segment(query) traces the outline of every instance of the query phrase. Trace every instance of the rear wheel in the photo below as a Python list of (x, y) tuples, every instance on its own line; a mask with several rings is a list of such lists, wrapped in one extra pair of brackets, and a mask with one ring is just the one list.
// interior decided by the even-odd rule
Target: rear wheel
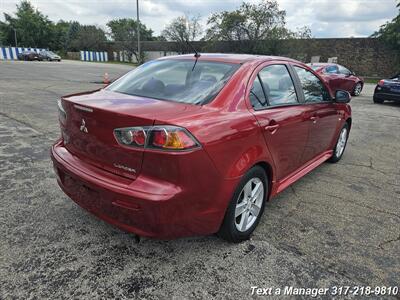
[(344, 152), (345, 148), (347, 144), (348, 137), (349, 131), (349, 127), (348, 123), (345, 123), (345, 124), (341, 130), (338, 138), (337, 142), (333, 151), (333, 155), (332, 156), (329, 160), (330, 162), (334, 163), (338, 162), (341, 158)]
[(384, 100), (382, 99), (380, 99), (374, 96), (373, 98), (373, 102), (376, 103), (380, 104), (384, 102)]
[(263, 168), (256, 166), (249, 170), (243, 177), (238, 186), (228, 207), (222, 224), (218, 234), (220, 237), (228, 241), (237, 243), (248, 239), (257, 226), (262, 215), (264, 208), (266, 196), (268, 193), (267, 176)]
[(355, 96), (359, 96), (360, 95), (363, 88), (363, 84), (360, 82), (359, 82), (354, 86), (353, 91), (353, 93), (351, 93)]

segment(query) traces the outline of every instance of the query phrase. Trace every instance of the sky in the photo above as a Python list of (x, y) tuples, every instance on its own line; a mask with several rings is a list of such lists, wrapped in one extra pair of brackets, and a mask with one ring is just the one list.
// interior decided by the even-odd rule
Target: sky
[[(278, 0), (279, 6), (287, 12), (287, 27), (293, 30), (300, 27), (307, 26), (311, 28), (313, 37), (321, 38), (342, 37), (363, 37), (371, 35), (379, 26), (392, 19), (397, 15), (396, 0)], [(90, 24), (97, 25), (106, 30), (105, 24), (110, 20), (117, 18), (136, 17), (136, 0), (115, 0), (111, 1), (99, 0), (31, 0), (30, 2), (51, 20), (56, 22), (61, 19), (66, 21), (76, 20), (83, 24)], [(205, 28), (207, 19), (212, 13), (227, 10), (232, 10), (240, 6), (242, 0), (139, 0), (139, 9), (141, 21), (158, 35), (173, 18), (183, 15), (200, 15), (202, 24)], [(15, 11), (18, 0), (0, 0), (0, 20), (4, 20), (3, 12), (11, 14)], [(259, 2), (256, 0), (249, 0), (246, 2)]]

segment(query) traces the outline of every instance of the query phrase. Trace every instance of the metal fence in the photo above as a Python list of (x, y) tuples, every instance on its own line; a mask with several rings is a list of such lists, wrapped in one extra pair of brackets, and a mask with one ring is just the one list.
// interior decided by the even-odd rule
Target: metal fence
[(103, 62), (108, 61), (108, 56), (107, 52), (103, 51), (105, 52), (86, 51), (80, 51), (80, 60), (83, 61), (98, 61)]
[(16, 47), (0, 47), (0, 60), (18, 60), (18, 54), (24, 51), (30, 50), (38, 53), (47, 49), (38, 48), (34, 48)]

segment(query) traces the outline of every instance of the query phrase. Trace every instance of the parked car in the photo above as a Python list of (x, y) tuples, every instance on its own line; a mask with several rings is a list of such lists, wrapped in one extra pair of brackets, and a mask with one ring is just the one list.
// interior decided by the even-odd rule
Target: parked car
[(374, 103), (382, 103), (386, 100), (396, 101), (400, 101), (400, 73), (388, 79), (384, 79), (380, 80), (375, 88), (373, 99)]
[(43, 50), (45, 51), (41, 51), (40, 54), (42, 56), (43, 60), (52, 61), (56, 61), (60, 62), (61, 61), (61, 57), (53, 52), (48, 50)]
[(18, 54), (18, 58), (19, 60), (32, 61), (36, 60), (39, 61), (43, 60), (42, 56), (38, 53), (32, 50), (27, 50)]
[(291, 59), (277, 57), (225, 54), (203, 54), (199, 57), (187, 55), (162, 58), (144, 64), (100, 90), (63, 96), (58, 104), (61, 138), (52, 146), (51, 154), (58, 183), (64, 192), (77, 203), (103, 220), (141, 236), (169, 239), (184, 236), (218, 233), (220, 237), (233, 242), (239, 242), (249, 237), (259, 222), (267, 201), (325, 161), (338, 162), (343, 155), (351, 126), (350, 93), (338, 90), (333, 100), (322, 78), (305, 64)]
[(330, 63), (313, 63), (308, 65), (315, 71), (323, 77), (325, 81), (326, 81), (334, 94), (336, 90), (346, 90), (354, 96), (360, 95), (364, 85), (364, 81), (361, 77), (354, 75), (356, 74), (345, 67), (338, 64)]

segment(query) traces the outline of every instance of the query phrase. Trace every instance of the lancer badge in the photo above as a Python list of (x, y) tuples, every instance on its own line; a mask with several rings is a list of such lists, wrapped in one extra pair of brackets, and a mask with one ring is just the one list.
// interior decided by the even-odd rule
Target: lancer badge
[(87, 130), (86, 124), (84, 119), (82, 119), (80, 129), (81, 132), (88, 133), (88, 128)]

